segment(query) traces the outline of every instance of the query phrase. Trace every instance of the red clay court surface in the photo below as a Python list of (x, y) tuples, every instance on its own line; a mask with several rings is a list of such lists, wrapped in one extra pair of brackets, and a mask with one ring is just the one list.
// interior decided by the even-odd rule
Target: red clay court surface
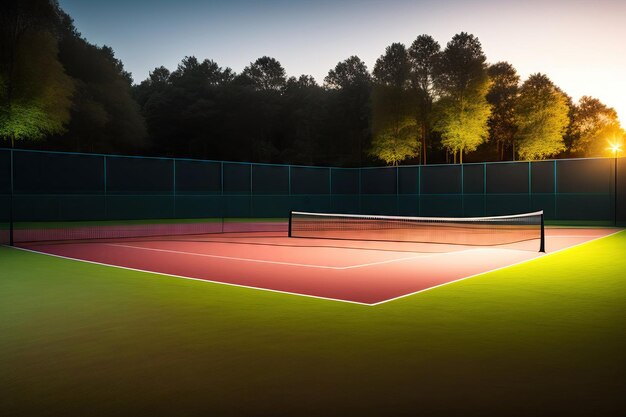
[[(539, 241), (535, 240), (494, 247), (478, 247), (438, 244), (360, 241), (321, 239), (289, 238), (284, 231), (267, 232), (239, 232), (171, 237), (134, 238), (57, 243), (20, 244), (20, 248), (60, 257), (193, 279), (369, 305), (378, 304), (462, 279), (547, 255), (538, 252)], [(548, 254), (615, 233), (619, 229), (546, 228), (546, 250)]]

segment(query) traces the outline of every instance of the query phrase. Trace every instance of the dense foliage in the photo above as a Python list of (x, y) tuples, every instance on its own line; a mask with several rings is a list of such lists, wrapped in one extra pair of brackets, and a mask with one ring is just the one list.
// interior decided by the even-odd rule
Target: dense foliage
[(311, 75), (290, 76), (277, 59), (263, 55), (238, 73), (210, 59), (186, 56), (173, 71), (162, 66), (154, 69), (145, 80), (135, 84), (111, 47), (92, 45), (77, 32), (70, 17), (52, 0), (7, 0), (0, 7), (0, 145), (84, 152), (126, 153), (232, 160), (349, 166), (374, 164), (427, 163), (606, 155), (607, 141), (622, 143), (624, 135), (615, 112), (593, 97), (584, 97), (576, 104), (545, 75), (535, 74), (522, 83), (514, 67), (505, 61), (489, 65), (477, 36), (463, 32), (453, 36), (444, 49), (429, 35), (419, 35), (408, 47), (399, 42), (389, 45), (370, 71), (360, 58), (352, 55), (330, 69), (321, 86)]
[(524, 159), (543, 159), (556, 155), (565, 150), (564, 135), (568, 125), (568, 115), (569, 109), (566, 96), (543, 74), (533, 74), (521, 86), (515, 110), (515, 120), (516, 128), (515, 139), (520, 157)]

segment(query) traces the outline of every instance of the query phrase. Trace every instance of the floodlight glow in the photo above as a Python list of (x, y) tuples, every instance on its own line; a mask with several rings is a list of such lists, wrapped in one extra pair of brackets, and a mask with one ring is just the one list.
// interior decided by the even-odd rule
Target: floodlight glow
[(610, 143), (610, 147), (606, 149), (608, 149), (615, 153), (616, 154), (620, 152), (621, 152), (621, 144), (615, 143)]

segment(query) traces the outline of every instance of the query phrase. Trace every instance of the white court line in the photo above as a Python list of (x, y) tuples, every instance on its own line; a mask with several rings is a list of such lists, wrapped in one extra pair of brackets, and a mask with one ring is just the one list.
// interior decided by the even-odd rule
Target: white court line
[(105, 244), (103, 245), (144, 250), (179, 254), (212, 258), (234, 260), (239, 261), (259, 263), (302, 267), (313, 268), (339, 270), (343, 270), (360, 268), (409, 260), (418, 259), (440, 255), (465, 252), (479, 250), (477, 249), (470, 249), (452, 252), (433, 253), (424, 255), (419, 255), (408, 257), (392, 259), (383, 261), (360, 264), (339, 267), (333, 266), (319, 265), (305, 264), (286, 262), (235, 257), (180, 251), (171, 250), (119, 244)]
[(615, 232), (604, 236), (597, 237), (593, 239), (560, 249), (549, 253), (545, 253), (528, 259), (501, 267), (496, 268), (458, 279), (427, 288), (417, 291), (381, 301), (367, 305), (371, 306), (375, 306), (393, 301), (427, 291), (450, 284), (472, 278), (489, 273), (497, 271), (518, 265), (558, 253), (562, 251), (587, 244), (597, 240), (609, 237), (624, 231), (622, 229)]

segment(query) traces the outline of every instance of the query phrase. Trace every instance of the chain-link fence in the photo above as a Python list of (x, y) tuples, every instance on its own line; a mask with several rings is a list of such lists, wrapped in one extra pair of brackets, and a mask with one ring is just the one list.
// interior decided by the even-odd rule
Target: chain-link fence
[(15, 150), (0, 150), (0, 242), (8, 243), (11, 218), (16, 228), (24, 229), (33, 224), (56, 224), (66, 222), (136, 221), (151, 219), (198, 219), (204, 221), (231, 219), (287, 218), (290, 210), (320, 212), (462, 217), (513, 214), (544, 209), (546, 220), (578, 221), (609, 224), (626, 221), (626, 158), (609, 158), (467, 164), (362, 168), (338, 168), (259, 164), (163, 158), (136, 157)]

